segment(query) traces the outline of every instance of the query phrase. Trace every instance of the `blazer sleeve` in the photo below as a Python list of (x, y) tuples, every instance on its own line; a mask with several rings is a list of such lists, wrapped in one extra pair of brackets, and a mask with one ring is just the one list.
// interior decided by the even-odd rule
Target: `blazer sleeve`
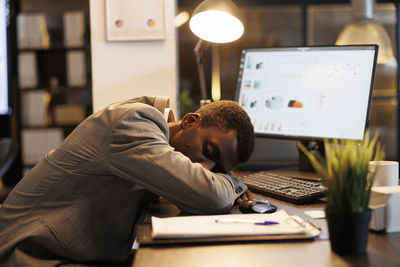
[(236, 199), (248, 188), (237, 179), (232, 179), (229, 175), (214, 173), (197, 163), (193, 163), (190, 159), (181, 153), (176, 151), (168, 143), (168, 126), (161, 113), (154, 108), (146, 105), (142, 105), (131, 110), (125, 114), (115, 127), (111, 135), (107, 160), (110, 171), (117, 176), (139, 185), (156, 194), (163, 197), (176, 205), (183, 211), (194, 213), (217, 213), (228, 212)]

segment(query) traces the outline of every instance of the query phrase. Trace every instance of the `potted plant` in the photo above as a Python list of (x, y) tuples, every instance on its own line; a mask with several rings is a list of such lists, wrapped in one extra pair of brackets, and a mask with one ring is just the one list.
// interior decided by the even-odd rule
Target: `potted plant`
[(328, 222), (328, 226), (331, 246), (332, 250), (338, 253), (349, 253), (354, 254), (365, 253), (367, 242), (371, 212), (368, 207), (371, 189), (374, 178), (374, 173), (368, 173), (368, 163), (372, 160), (382, 160), (384, 157), (384, 151), (378, 140), (376, 133), (370, 141), (368, 131), (362, 141), (346, 140), (340, 140), (324, 141), (325, 153), (325, 158), (319, 155), (315, 155), (309, 151), (300, 143), (298, 145), (309, 159), (316, 172), (323, 178), (323, 182), (327, 188), (327, 194), (326, 217)]

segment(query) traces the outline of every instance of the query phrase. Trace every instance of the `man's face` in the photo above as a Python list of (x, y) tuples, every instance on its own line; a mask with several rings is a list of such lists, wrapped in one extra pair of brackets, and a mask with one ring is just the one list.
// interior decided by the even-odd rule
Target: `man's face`
[(215, 172), (227, 172), (231, 170), (239, 164), (237, 142), (237, 134), (236, 130), (231, 130), (227, 132), (223, 132), (219, 128), (213, 127), (201, 128), (201, 121), (198, 114), (188, 114), (182, 119), (180, 131), (176, 135), (171, 138), (170, 143), (175, 149), (190, 158), (192, 162), (197, 162), (201, 164), (206, 168)]

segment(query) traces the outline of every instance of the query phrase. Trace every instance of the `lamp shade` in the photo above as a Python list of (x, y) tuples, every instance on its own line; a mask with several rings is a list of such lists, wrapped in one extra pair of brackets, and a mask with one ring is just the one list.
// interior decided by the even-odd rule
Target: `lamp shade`
[(364, 44), (379, 44), (379, 52), (377, 62), (379, 64), (384, 64), (389, 63), (395, 60), (392, 47), (390, 38), (387, 33), (383, 26), (373, 20), (366, 20), (362, 21), (356, 21), (346, 26), (339, 35), (339, 36), (336, 42), (337, 45)]
[(190, 28), (195, 35), (204, 40), (216, 43), (226, 43), (234, 41), (240, 38), (244, 31), (244, 27), (241, 18), (240, 12), (237, 6), (230, 0), (205, 0), (197, 7), (193, 13), (189, 23)]
[(394, 57), (393, 50), (390, 38), (384, 27), (374, 19), (374, 0), (351, 0), (353, 20), (350, 24), (346, 25), (340, 33), (336, 42), (336, 45), (346, 45), (369, 44), (379, 44), (379, 52), (377, 60), (377, 64), (392, 64), (397, 65), (396, 60)]

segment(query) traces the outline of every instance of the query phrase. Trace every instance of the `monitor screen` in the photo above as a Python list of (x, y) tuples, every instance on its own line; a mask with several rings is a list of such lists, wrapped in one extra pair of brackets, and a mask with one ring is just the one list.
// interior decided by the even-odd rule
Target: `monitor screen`
[(0, 115), (5, 115), (10, 113), (11, 107), (10, 109), (9, 86), (8, 62), (7, 31), (8, 9), (7, 5), (9, 1), (3, 0), (0, 3)]
[(362, 45), (358, 46), (337, 46), (245, 49), (242, 50), (237, 84), (236, 101), (246, 110), (252, 121), (256, 135), (301, 140), (321, 140), (326, 138), (362, 140), (368, 122), (372, 97), (377, 53), (378, 47), (374, 45)]

